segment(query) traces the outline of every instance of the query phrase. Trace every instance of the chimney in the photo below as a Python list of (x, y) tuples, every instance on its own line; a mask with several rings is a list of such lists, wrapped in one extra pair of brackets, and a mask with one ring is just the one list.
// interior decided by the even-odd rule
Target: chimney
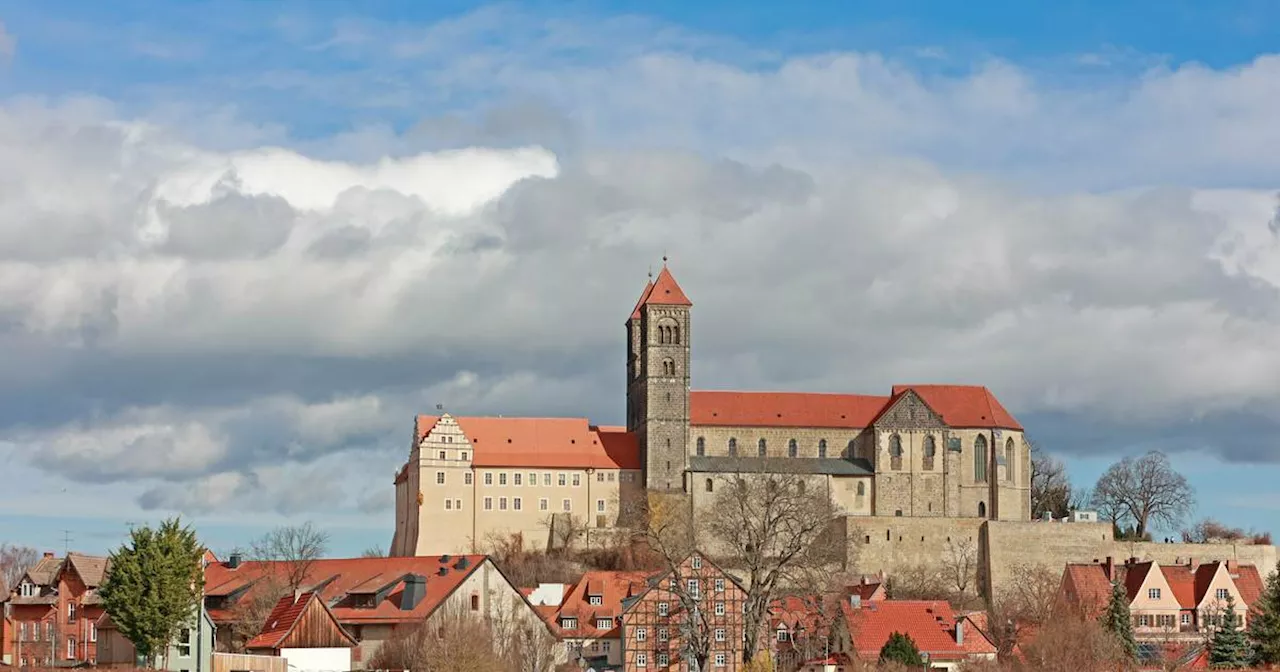
[(241, 563), (242, 559), (242, 555), (239, 553), (233, 553), (229, 555), (227, 564), (228, 568), (233, 570), (238, 568)]
[(1111, 556), (1106, 556), (1104, 569), (1106, 576), (1109, 581), (1115, 581), (1116, 579), (1114, 558)]
[(1229, 573), (1234, 574), (1238, 572), (1238, 563), (1235, 559), (1231, 559), (1226, 561), (1226, 566)]
[(955, 624), (955, 636), (956, 644), (963, 647), (964, 641), (964, 636), (963, 619), (958, 619)]
[(850, 596), (850, 603), (852, 608), (856, 610), (861, 609), (862, 603), (861, 595), (856, 593)]
[(56, 553), (47, 551), (43, 553), (43, 557), (47, 559), (50, 558), (54, 558)]
[(1186, 563), (1191, 570), (1195, 572), (1196, 566), (1197, 568), (1196, 562), (1194, 557), (1188, 557)]
[(416, 608), (425, 596), (426, 586), (426, 577), (415, 574), (408, 574), (404, 580), (404, 588), (402, 593), (400, 607), (402, 611), (411, 611)]

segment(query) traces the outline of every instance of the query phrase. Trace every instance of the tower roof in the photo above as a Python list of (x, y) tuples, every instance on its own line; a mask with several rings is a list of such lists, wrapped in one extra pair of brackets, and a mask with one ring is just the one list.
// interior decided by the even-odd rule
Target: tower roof
[(664, 263), (664, 265), (652, 287), (646, 294), (642, 300), (641, 305), (651, 304), (660, 305), (671, 305), (692, 306), (691, 302), (682, 290)]
[(636, 304), (630, 317), (630, 319), (640, 319), (641, 316), (640, 311), (641, 306), (645, 303), (653, 289), (653, 283), (651, 280), (646, 282), (645, 288)]

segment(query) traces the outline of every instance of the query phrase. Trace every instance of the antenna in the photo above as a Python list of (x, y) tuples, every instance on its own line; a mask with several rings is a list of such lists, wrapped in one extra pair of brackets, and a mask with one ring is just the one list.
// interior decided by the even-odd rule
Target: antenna
[(69, 555), (69, 546), (72, 539), (71, 535), (71, 531), (65, 529), (63, 531), (64, 552), (64, 556)]

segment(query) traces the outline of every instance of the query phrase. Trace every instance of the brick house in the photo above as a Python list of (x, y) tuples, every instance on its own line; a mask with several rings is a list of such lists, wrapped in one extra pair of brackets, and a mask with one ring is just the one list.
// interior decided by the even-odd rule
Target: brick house
[(4, 631), (11, 643), (13, 665), (29, 666), (76, 663), (96, 664), (97, 622), (104, 612), (97, 592), (109, 568), (108, 558), (71, 553), (65, 558), (58, 558), (52, 553), (47, 553), (17, 582), (6, 599), (8, 618), (13, 627)]

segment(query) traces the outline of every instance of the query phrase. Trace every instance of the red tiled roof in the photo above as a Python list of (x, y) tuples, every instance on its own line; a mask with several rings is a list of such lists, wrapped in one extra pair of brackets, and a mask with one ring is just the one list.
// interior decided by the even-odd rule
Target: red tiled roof
[(1244, 602), (1252, 608), (1257, 604), (1265, 589), (1264, 582), (1256, 566), (1252, 565), (1239, 565), (1233, 579)]
[[(629, 572), (613, 571), (589, 571), (567, 591), (554, 619), (557, 633), (562, 636), (577, 637), (596, 637), (615, 638), (619, 636), (617, 617), (622, 615), (622, 600), (640, 594), (646, 587), (646, 581), (652, 572), (634, 571)], [(559, 627), (560, 617), (577, 618), (577, 627), (569, 630)], [(596, 629), (596, 618), (610, 618), (610, 627), (606, 629)], [(599, 605), (589, 604), (592, 595), (601, 597)]]
[(1146, 580), (1147, 576), (1154, 564), (1150, 561), (1125, 565), (1125, 584), (1127, 599), (1131, 602), (1135, 599)]
[(672, 305), (689, 306), (693, 304), (684, 293), (666, 266), (664, 265), (652, 287), (644, 296), (640, 303), (642, 305), (652, 304), (657, 305)]
[(993, 427), (1021, 431), (1022, 427), (985, 386), (957, 385), (932, 385), (894, 385), (892, 392), (894, 398), (909, 390), (913, 391), (932, 409), (939, 414), (948, 426), (960, 428), (989, 428)]
[(647, 281), (645, 288), (639, 298), (630, 316), (630, 319), (640, 319), (641, 317), (640, 309), (652, 291), (653, 287), (652, 281)]
[[(303, 585), (304, 589), (315, 589), (340, 623), (394, 623), (420, 620), (431, 614), (461, 583), (488, 559), (482, 555), (334, 559), (315, 560), (308, 569)], [(248, 586), (247, 591), (238, 599), (247, 599), (270, 582), (262, 579), (284, 580), (289, 570), (288, 562), (248, 561), (233, 570), (224, 563), (211, 564), (205, 569), (206, 597), (229, 596)], [(371, 608), (356, 607), (347, 596), (349, 592), (380, 575), (386, 577), (387, 591), (385, 597)], [(403, 576), (413, 574), (425, 577), (425, 595), (412, 610), (400, 609), (404, 588)], [(209, 615), (216, 623), (224, 624), (233, 620), (230, 605), (223, 609), (209, 609)], [(466, 559), (465, 569), (457, 569), (458, 562)], [(439, 573), (440, 568), (447, 569), (443, 577)], [(442, 557), (448, 557), (448, 562), (441, 562)]]
[(813, 427), (859, 429), (867, 427), (888, 401), (888, 397), (867, 395), (773, 392), (692, 391), (690, 395), (691, 424), (697, 426), (794, 427)]
[(987, 612), (977, 612), (958, 617), (957, 621), (967, 621), (964, 633), (962, 647), (968, 654), (996, 654), (998, 650), (995, 645), (987, 636)]
[[(841, 606), (849, 634), (859, 657), (870, 660), (876, 659), (891, 635), (896, 632), (911, 636), (920, 652), (929, 652), (931, 658), (937, 660), (956, 660), (964, 658), (969, 651), (966, 647), (956, 643), (954, 637), (955, 615), (946, 601), (901, 601), (887, 600), (865, 604), (860, 608), (853, 608), (846, 600)], [(974, 637), (983, 637), (977, 632), (973, 632)], [(992, 646), (988, 652), (994, 653), (996, 649)]]
[[(641, 469), (641, 458), (635, 435), (617, 427), (595, 427), (582, 418), (455, 417), (456, 422), (472, 445), (473, 465), (477, 467), (546, 467), (618, 469)], [(416, 418), (416, 441), (420, 442), (440, 418), (422, 415)]]
[[(1103, 611), (1110, 600), (1111, 582), (1107, 579), (1105, 568), (1099, 564), (1068, 564), (1065, 570), (1073, 594), (1068, 597), (1076, 601), (1072, 606), (1077, 607), (1086, 618), (1095, 616)], [(1117, 565), (1117, 571), (1122, 569)]]
[(1195, 609), (1198, 603), (1195, 586), (1196, 580), (1190, 568), (1185, 565), (1162, 565), (1161, 570), (1176, 600), (1183, 609)]
[(1219, 568), (1219, 563), (1215, 561), (1203, 564), (1196, 568), (1194, 575), (1194, 594), (1197, 605), (1204, 600), (1210, 585)]

